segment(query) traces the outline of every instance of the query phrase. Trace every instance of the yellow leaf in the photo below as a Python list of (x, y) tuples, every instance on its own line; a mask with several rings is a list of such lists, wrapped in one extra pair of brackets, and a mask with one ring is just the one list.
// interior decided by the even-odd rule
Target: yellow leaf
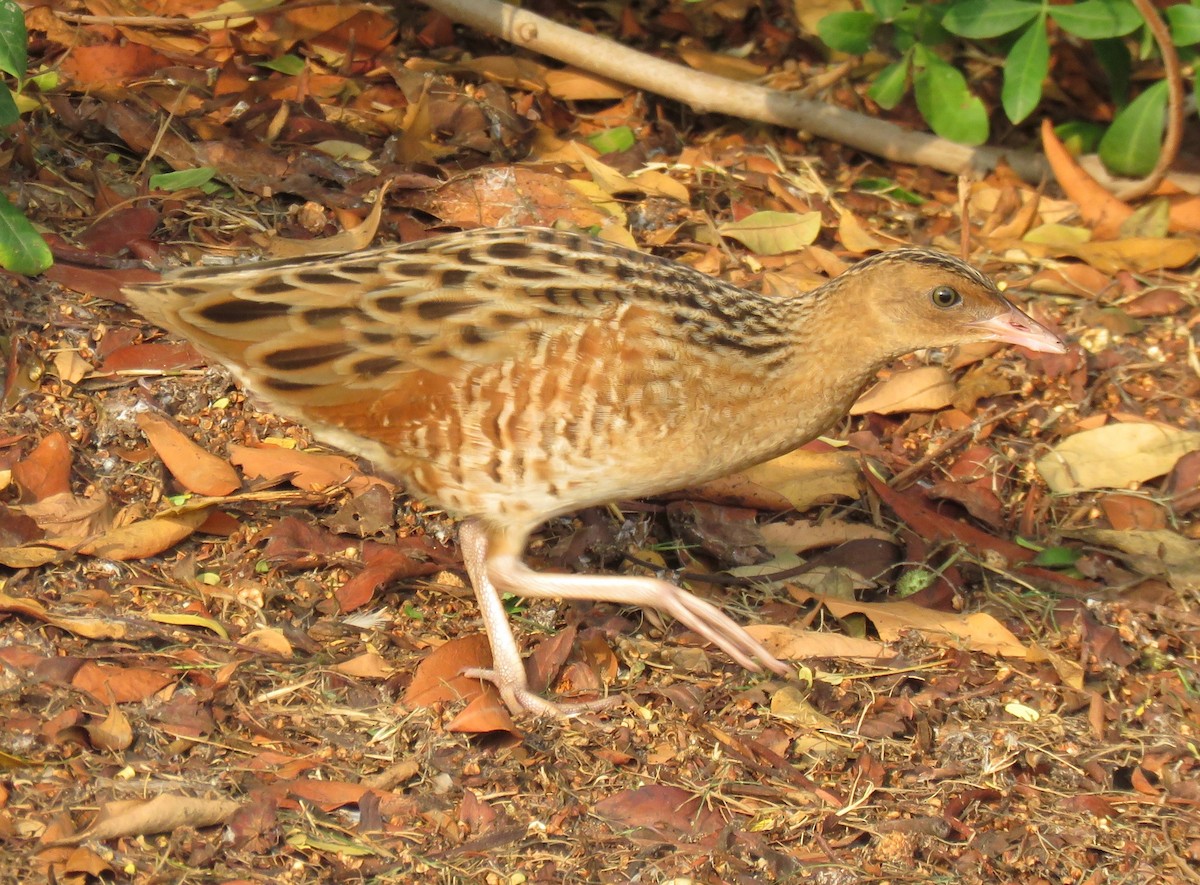
[(739, 241), (754, 253), (764, 255), (776, 255), (799, 250), (813, 243), (821, 230), (821, 214), (815, 211), (801, 214), (771, 211), (764, 211), (754, 213), (739, 221), (721, 225), (717, 230), (723, 235)]

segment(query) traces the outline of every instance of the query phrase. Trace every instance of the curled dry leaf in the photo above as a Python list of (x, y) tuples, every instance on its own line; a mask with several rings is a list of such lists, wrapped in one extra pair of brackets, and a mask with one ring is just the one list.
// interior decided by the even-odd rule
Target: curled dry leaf
[(806, 729), (820, 729), (837, 730), (837, 724), (831, 719), (820, 712), (807, 700), (805, 692), (795, 685), (786, 685), (772, 695), (770, 707), (773, 716)]
[(81, 498), (67, 492), (52, 495), (35, 503), (21, 506), (14, 509), (32, 519), (45, 534), (44, 540), (60, 544), (73, 544), (107, 530), (112, 520), (108, 498), (101, 492), (90, 498)]
[(293, 648), (283, 632), (275, 628), (262, 628), (250, 632), (241, 638), (239, 644), (253, 649), (285, 659), (290, 659), (293, 655)]
[(170, 832), (180, 827), (202, 828), (222, 823), (239, 808), (239, 803), (222, 799), (209, 800), (170, 794), (164, 794), (149, 800), (121, 800), (103, 805), (92, 824), (85, 830), (68, 839), (61, 840), (60, 844), (74, 844), (87, 840), (100, 841), (110, 839)]
[(92, 744), (97, 749), (110, 752), (124, 751), (133, 743), (133, 732), (128, 719), (118, 707), (114, 705), (110, 707), (108, 715), (103, 721), (85, 726)]

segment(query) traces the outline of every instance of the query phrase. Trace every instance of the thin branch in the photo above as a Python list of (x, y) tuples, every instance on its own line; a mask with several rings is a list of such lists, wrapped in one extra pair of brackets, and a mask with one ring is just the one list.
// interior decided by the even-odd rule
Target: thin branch
[(1185, 101), (1182, 73), (1179, 58), (1166, 25), (1150, 0), (1133, 0), (1157, 43), (1164, 62), (1164, 75), (1168, 84), (1169, 96), (1169, 109), (1166, 136), (1155, 167), (1148, 176), (1117, 191), (1115, 197), (1124, 202), (1129, 202), (1151, 193), (1162, 182), (1177, 156), (1181, 144)]
[(890, 161), (925, 166), (954, 174), (991, 169), (1003, 159), (1025, 180), (1038, 182), (1048, 173), (1043, 157), (1029, 152), (965, 146), (924, 133), (909, 131), (889, 122), (766, 87), (737, 82), (668, 62), (623, 46), (605, 38), (584, 33), (497, 0), (422, 0), (426, 5), (463, 24), (579, 68), (685, 103), (699, 113), (714, 112), (805, 131), (869, 153)]

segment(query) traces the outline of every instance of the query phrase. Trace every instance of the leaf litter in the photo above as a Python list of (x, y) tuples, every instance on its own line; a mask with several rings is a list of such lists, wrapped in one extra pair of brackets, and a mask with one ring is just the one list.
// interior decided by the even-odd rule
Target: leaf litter
[[(880, 881), (1194, 881), (1198, 873), (1197, 516), (1197, 289), (1182, 267), (1196, 257), (1195, 240), (1080, 193), (1081, 174), (1046, 144), (1067, 199), (1054, 199), (998, 171), (969, 184), (964, 217), (954, 179), (917, 167), (870, 165), (869, 172), (925, 199), (917, 209), (855, 187), (861, 157), (784, 132), (700, 125), (618, 84), (510, 52), (424, 12), (392, 19), (373, 9), (286, 5), (237, 19), (175, 27), (67, 22), (46, 6), (28, 11), (35, 53), (63, 77), (36, 131), (97, 171), (76, 182), (12, 181), (37, 197), (38, 221), (64, 238), (48, 283), (4, 294), (5, 418), (0, 430), (0, 680), (3, 759), (14, 760), (0, 792), (1, 861), (58, 877), (150, 877), (164, 866), (227, 879), (527, 880)], [(391, 238), (422, 236), (432, 226), (570, 223), (626, 244), (650, 247), (746, 286), (800, 292), (878, 245), (919, 240), (956, 251), (960, 216), (974, 227), (973, 261), (1040, 297), (1025, 304), (1080, 345), (1063, 357), (984, 351), (912, 359), (893, 371), (828, 442), (694, 492), (554, 521), (536, 538), (531, 555), (553, 568), (662, 569), (722, 601), (799, 668), (795, 681), (743, 674), (651, 614), (537, 601), (514, 607), (537, 683), (563, 693), (608, 688), (621, 703), (565, 722), (514, 723), (491, 689), (459, 674), (490, 661), (445, 515), (408, 501), (353, 459), (313, 448), (308, 432), (257, 409), (224, 378), (111, 303), (121, 284), (178, 259), (308, 250), (368, 221)], [(684, 56), (698, 68), (797, 76), (777, 32), (736, 4), (689, 4), (653, 23), (755, 48), (736, 64), (690, 47)], [(224, 190), (153, 190), (135, 168), (144, 161), (158, 173), (209, 168)], [(597, 157), (595, 136), (625, 125), (633, 146)], [(1166, 213), (1171, 230), (1190, 230), (1182, 198)], [(632, 6), (620, 22), (632, 37), (649, 32)], [(118, 11), (97, 1), (79, 9), (101, 17)], [(753, 548), (772, 558), (747, 567)]]

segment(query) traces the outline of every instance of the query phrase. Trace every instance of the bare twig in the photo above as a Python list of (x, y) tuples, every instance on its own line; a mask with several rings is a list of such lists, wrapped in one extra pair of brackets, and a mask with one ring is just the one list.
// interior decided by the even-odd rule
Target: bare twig
[(1026, 180), (1037, 182), (1047, 173), (1044, 159), (1032, 153), (962, 145), (924, 133), (909, 131), (889, 122), (766, 87), (738, 82), (694, 70), (630, 49), (608, 39), (584, 33), (497, 0), (421, 0), (456, 21), (585, 70), (685, 103), (698, 112), (715, 112), (801, 130), (856, 148), (891, 161), (927, 166), (957, 175), (975, 169), (990, 169), (1003, 159)]
[(1181, 143), (1184, 112), (1184, 89), (1180, 62), (1168, 29), (1150, 0), (1132, 0), (1155, 39), (1163, 59), (1169, 94), (1168, 118), (1166, 136), (1155, 167), (1148, 176), (1140, 181), (1129, 184), (1116, 192), (1116, 197), (1125, 202), (1129, 202), (1152, 192), (1162, 181), (1175, 160)]

